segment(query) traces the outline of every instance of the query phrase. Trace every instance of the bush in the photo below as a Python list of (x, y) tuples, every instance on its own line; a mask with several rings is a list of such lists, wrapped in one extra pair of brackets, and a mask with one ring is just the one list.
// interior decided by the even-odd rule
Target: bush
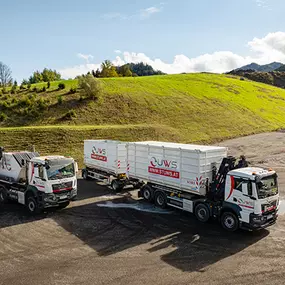
[(27, 97), (25, 98), (21, 98), (23, 99), (19, 100), (18, 105), (22, 107), (28, 107), (32, 105), (32, 101)]
[(9, 107), (9, 105), (7, 101), (3, 101), (5, 102), (1, 102), (1, 107), (4, 109), (8, 109)]
[(18, 102), (16, 98), (13, 98), (11, 102), (13, 104), (17, 104)]
[(69, 91), (69, 94), (75, 94), (77, 92), (77, 88), (73, 88), (71, 87)]
[(31, 87), (31, 83), (28, 83), (27, 88), (30, 89)]
[(17, 93), (17, 89), (16, 85), (13, 85), (11, 89), (11, 94), (16, 94)]
[(46, 88), (45, 85), (42, 89), (42, 92), (46, 92)]
[(69, 110), (63, 117), (63, 119), (70, 119), (78, 117), (77, 116), (75, 111), (73, 110)]
[(58, 96), (57, 99), (58, 104), (62, 104), (63, 102), (63, 97), (62, 96)]
[(37, 87), (35, 87), (31, 90), (34, 92), (37, 92), (37, 90), (38, 92)]
[(0, 121), (2, 122), (6, 120), (8, 118), (6, 114), (2, 112), (0, 114)]
[(82, 96), (86, 96), (88, 98), (94, 99), (98, 99), (102, 92), (102, 86), (100, 81), (98, 80), (100, 79), (95, 78), (91, 75), (86, 75), (88, 76), (81, 76), (78, 78), (79, 82), (79, 86), (81, 89)]
[(48, 105), (46, 101), (42, 98), (41, 98), (37, 101), (38, 105), (38, 106), (40, 110), (44, 110), (47, 109)]
[(65, 89), (65, 84), (63, 83), (59, 83), (58, 86), (58, 90), (62, 90)]
[(47, 89), (51, 88), (50, 87), (50, 81), (48, 81), (47, 85)]
[(25, 88), (23, 84), (20, 85), (20, 90), (24, 90)]

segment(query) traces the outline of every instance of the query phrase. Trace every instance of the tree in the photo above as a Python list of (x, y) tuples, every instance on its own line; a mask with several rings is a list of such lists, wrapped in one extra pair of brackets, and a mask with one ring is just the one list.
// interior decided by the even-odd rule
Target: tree
[(21, 84), (22, 85), (27, 85), (28, 84), (28, 80), (24, 79), (23, 80)]
[(31, 84), (36, 83), (43, 82), (56, 81), (61, 80), (61, 75), (55, 70), (53, 70), (45, 68), (42, 72), (38, 71), (35, 71), (31, 77), (30, 75), (29, 81)]
[(94, 99), (98, 99), (102, 91), (102, 88), (100, 80), (95, 78), (91, 75), (88, 75), (84, 76), (79, 76), (78, 79), (78, 85), (81, 90), (80, 91), (82, 96), (86, 96), (88, 98)]
[(120, 74), (124, 77), (131, 77), (132, 75), (132, 71), (130, 69), (128, 64), (126, 64), (117, 68), (119, 74)]
[(14, 86), (17, 87), (18, 85), (16, 79), (14, 82)]
[(6, 65), (4, 63), (0, 62), (0, 86), (5, 87), (12, 84), (13, 79), (12, 78), (12, 72), (10, 68)]

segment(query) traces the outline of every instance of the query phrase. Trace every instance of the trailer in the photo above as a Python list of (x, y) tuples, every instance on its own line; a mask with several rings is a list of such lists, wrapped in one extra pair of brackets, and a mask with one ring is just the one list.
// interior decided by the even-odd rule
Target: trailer
[(200, 222), (208, 222), (211, 218), (219, 220), (224, 228), (229, 231), (234, 231), (240, 228), (252, 230), (264, 228), (275, 223), (278, 215), (279, 198), (277, 178), (276, 172), (271, 169), (264, 169), (256, 167), (248, 167), (244, 156), (236, 166), (236, 158), (227, 155), (228, 149), (224, 147), (195, 145), (152, 141), (134, 142), (127, 143), (127, 162), (128, 166), (127, 177), (131, 179), (138, 179), (144, 183), (139, 192), (139, 196), (150, 202), (154, 202), (159, 207), (163, 208), (169, 206), (193, 213)]
[(138, 184), (138, 179), (128, 179), (126, 175), (127, 169), (127, 161), (126, 163), (127, 153), (126, 144), (125, 142), (110, 140), (84, 140), (84, 161), (85, 167), (82, 171), (82, 177), (85, 179), (94, 179), (100, 181), (106, 182), (116, 192), (120, 191), (127, 185), (133, 185), (135, 188)]
[(77, 183), (76, 174), (78, 170), (77, 164), (73, 158), (56, 155), (57, 156), (41, 156), (36, 152), (20, 151), (22, 152), (5, 152), (3, 148), (0, 148), (0, 204), (6, 203), (10, 200), (15, 201), (20, 204), (25, 205), (28, 211), (33, 214), (38, 213), (47, 208), (52, 207), (64, 208), (69, 205), (70, 201), (76, 199), (77, 193)]

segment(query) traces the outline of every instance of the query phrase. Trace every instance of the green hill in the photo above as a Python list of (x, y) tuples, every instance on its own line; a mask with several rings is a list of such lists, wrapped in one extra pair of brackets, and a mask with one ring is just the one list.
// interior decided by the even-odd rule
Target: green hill
[[(58, 82), (53, 82), (50, 89), (40, 93), (24, 90), (17, 94), (5, 94), (0, 97), (1, 118), (0, 143), (10, 149), (17, 149), (25, 148), (34, 143), (41, 153), (55, 152), (72, 155), (81, 159), (83, 139), (92, 138), (103, 138), (127, 140), (145, 140), (154, 139), (187, 142), (213, 142), (228, 138), (255, 133), (274, 130), (285, 127), (285, 90), (260, 83), (245, 80), (241, 81), (238, 77), (227, 75), (205, 74), (189, 74), (101, 79), (104, 93), (99, 100), (81, 100), (79, 93), (69, 94), (69, 89), (77, 86), (77, 80), (63, 81), (67, 87), (63, 90), (57, 90)], [(70, 110), (74, 110), (74, 117), (70, 118), (66, 115)], [(39, 89), (47, 85), (42, 83), (31, 87)], [(57, 99), (62, 96), (62, 103)], [(29, 128), (21, 128), (23, 125)]]

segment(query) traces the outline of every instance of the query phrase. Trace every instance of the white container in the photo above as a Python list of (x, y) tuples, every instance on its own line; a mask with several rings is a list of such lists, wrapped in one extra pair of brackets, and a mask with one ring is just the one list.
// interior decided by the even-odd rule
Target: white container
[(127, 158), (127, 173), (129, 178), (135, 178), (161, 185), (168, 186), (173, 188), (200, 195), (206, 195), (206, 190), (205, 184), (207, 177), (211, 183), (213, 165), (219, 168), (223, 158), (227, 156), (227, 147), (206, 146), (174, 143), (150, 141), (144, 142), (135, 142), (127, 144), (128, 157)]
[(98, 169), (109, 173), (117, 175), (118, 174), (122, 174), (126, 173), (126, 158), (127, 154), (126, 147), (126, 143), (118, 141), (106, 140), (84, 140), (84, 162), (87, 167), (92, 168)]

